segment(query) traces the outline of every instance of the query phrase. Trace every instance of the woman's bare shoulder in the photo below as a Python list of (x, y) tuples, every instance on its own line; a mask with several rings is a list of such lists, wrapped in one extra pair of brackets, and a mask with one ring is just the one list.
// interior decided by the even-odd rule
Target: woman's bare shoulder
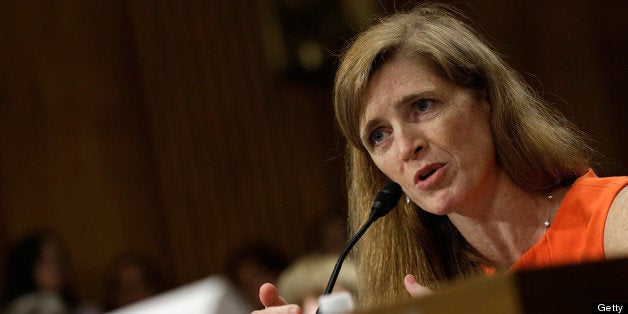
[(607, 259), (623, 257), (628, 257), (628, 186), (625, 186), (616, 196), (611, 205), (607, 218), (604, 231), (604, 245), (605, 255)]

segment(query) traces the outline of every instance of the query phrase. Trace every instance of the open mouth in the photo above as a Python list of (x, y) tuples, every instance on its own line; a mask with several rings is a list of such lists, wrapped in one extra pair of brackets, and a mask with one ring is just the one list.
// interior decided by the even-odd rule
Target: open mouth
[(436, 170), (438, 169), (434, 168), (427, 171), (427, 172), (419, 176), (419, 180), (422, 181), (426, 179), (432, 175), (432, 174), (436, 172)]
[(429, 179), (434, 176), (438, 176), (440, 172), (438, 171), (445, 166), (445, 163), (437, 162), (438, 163), (433, 163), (426, 166), (422, 168), (415, 178), (415, 183), (420, 183), (425, 184), (426, 182), (433, 181), (433, 180)]

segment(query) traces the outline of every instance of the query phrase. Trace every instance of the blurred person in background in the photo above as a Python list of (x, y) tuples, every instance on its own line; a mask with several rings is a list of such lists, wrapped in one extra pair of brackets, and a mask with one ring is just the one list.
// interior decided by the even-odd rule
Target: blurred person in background
[(146, 254), (136, 251), (130, 251), (121, 254), (114, 258), (109, 264), (105, 272), (105, 287), (103, 295), (103, 310), (110, 311), (148, 298), (164, 291), (169, 287), (166, 279), (158, 264)]
[(276, 283), (278, 277), (288, 264), (284, 256), (275, 250), (262, 243), (262, 244), (253, 245), (242, 248), (232, 253), (228, 260), (226, 274), (233, 285), (247, 304), (245, 305), (252, 310), (264, 307), (259, 300), (259, 286), (266, 282)]
[(309, 253), (332, 254), (336, 254), (337, 255), (341, 253), (346, 243), (347, 235), (346, 213), (342, 212), (342, 215), (328, 211), (323, 211), (312, 219), (305, 234), (306, 242), (306, 247)]
[[(301, 305), (303, 314), (315, 314), (319, 306), (318, 298), (323, 294), (338, 257), (336, 254), (309, 254), (300, 258), (280, 274), (277, 283), (277, 289), (283, 292), (282, 296), (288, 303)], [(357, 291), (357, 279), (354, 266), (350, 260), (346, 260), (343, 265), (332, 292), (348, 291), (353, 296)]]
[(60, 314), (65, 313), (76, 313), (77, 299), (71, 287), (68, 252), (61, 238), (53, 232), (45, 230), (33, 233), (13, 244), (7, 251), (5, 265), (5, 281), (3, 291), (3, 313), (8, 314), (35, 313), (41, 314), (50, 313)]

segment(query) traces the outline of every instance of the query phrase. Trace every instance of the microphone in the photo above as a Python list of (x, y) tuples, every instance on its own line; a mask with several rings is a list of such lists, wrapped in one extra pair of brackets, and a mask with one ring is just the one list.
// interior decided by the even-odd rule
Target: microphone
[(399, 184), (391, 182), (384, 186), (378, 193), (373, 203), (370, 215), (367, 220), (357, 233), (353, 237), (346, 246), (342, 252), (333, 270), (327, 286), (325, 290), (324, 295), (330, 294), (334, 286), (345, 258), (349, 252), (370, 226), (373, 222), (389, 213), (398, 202), (402, 194), (402, 190)]

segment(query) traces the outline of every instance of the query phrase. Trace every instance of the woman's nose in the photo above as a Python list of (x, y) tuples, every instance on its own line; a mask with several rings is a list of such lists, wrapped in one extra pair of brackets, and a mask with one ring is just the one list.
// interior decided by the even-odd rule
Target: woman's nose
[(408, 161), (416, 159), (419, 152), (423, 149), (424, 145), (424, 140), (419, 136), (412, 130), (404, 129), (399, 131), (396, 138), (398, 147), (399, 156), (402, 161)]

